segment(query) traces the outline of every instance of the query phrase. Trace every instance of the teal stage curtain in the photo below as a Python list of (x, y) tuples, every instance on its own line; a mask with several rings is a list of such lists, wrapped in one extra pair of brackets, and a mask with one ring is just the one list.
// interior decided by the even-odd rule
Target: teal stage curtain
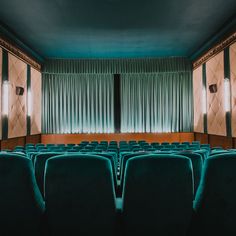
[(42, 133), (107, 133), (114, 132), (114, 74), (121, 74), (121, 92), (120, 96), (121, 108), (121, 132), (187, 132), (192, 131), (193, 123), (193, 100), (191, 63), (187, 58), (179, 57), (173, 58), (141, 59), (102, 59), (80, 60), (52, 59), (46, 61), (42, 73), (43, 77), (42, 128)]
[(146, 132), (191, 132), (193, 125), (193, 102), (192, 79), (192, 72), (157, 73), (140, 74), (121, 74), (121, 132), (129, 132), (133, 133)]
[(114, 85), (113, 75), (105, 74), (43, 74), (42, 93), (43, 93), (42, 110), (42, 132), (45, 133), (109, 133), (114, 132)]

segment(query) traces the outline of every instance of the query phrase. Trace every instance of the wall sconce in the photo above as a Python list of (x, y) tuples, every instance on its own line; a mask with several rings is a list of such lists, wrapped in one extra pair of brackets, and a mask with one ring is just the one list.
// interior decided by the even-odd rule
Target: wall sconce
[(8, 115), (8, 111), (9, 95), (9, 83), (8, 81), (4, 81), (2, 87), (2, 94), (3, 92), (2, 99), (3, 99), (2, 102), (2, 113), (5, 117), (6, 116)]
[(224, 104), (225, 112), (229, 112), (230, 110), (230, 96), (231, 98), (230, 93), (230, 80), (227, 78), (225, 78), (224, 81)]
[(30, 116), (31, 116), (32, 108), (32, 97), (31, 92), (29, 89), (27, 92), (27, 115)]
[(206, 114), (207, 112), (207, 105), (206, 92), (206, 88), (204, 87), (202, 91), (202, 110), (203, 114)]

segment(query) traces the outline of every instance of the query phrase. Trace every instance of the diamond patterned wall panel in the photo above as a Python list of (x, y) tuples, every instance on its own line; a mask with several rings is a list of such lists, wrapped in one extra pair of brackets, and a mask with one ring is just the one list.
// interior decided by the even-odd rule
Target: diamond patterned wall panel
[(203, 91), (202, 82), (202, 66), (199, 67), (193, 71), (193, 79), (194, 105), (194, 132), (198, 132), (203, 133), (204, 131), (203, 117), (202, 106), (202, 89)]
[[(8, 127), (8, 138), (18, 137), (27, 135), (26, 134), (26, 100), (27, 88), (26, 84), (27, 74), (27, 65), (23, 62), (14, 56), (10, 54), (9, 55), (9, 62), (8, 66), (9, 70), (9, 104)], [(19, 86), (24, 88), (24, 94), (22, 95), (16, 95), (16, 86)]]
[(2, 97), (1, 95), (2, 89), (1, 85), (2, 87), (2, 48), (0, 48), (0, 140), (2, 137), (2, 124), (1, 126), (2, 122), (1, 117), (2, 117), (1, 110), (1, 101), (2, 103), (1, 99)]
[[(208, 133), (211, 134), (226, 136), (226, 120), (224, 106), (224, 60), (223, 51), (215, 56), (206, 63), (207, 88), (207, 119)], [(212, 84), (217, 84), (217, 92), (215, 93), (210, 93), (209, 89), (209, 85), (211, 85)]]
[(31, 122), (31, 134), (37, 134), (41, 133), (41, 73), (36, 70), (32, 68), (31, 69), (31, 95), (32, 99)]
[(231, 79), (231, 94), (232, 98), (231, 102), (232, 106), (232, 125), (231, 123), (232, 131), (232, 136), (235, 137), (236, 137), (236, 43), (235, 43), (230, 46), (230, 59)]

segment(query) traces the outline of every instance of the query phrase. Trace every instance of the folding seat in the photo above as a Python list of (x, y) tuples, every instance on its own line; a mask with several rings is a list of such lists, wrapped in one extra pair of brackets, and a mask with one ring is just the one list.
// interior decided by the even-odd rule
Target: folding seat
[(0, 236), (6, 236), (17, 235), (38, 236), (41, 230), (42, 219), (44, 211), (44, 204), (43, 199), (37, 186), (34, 174), (33, 166), (31, 160), (25, 157), (17, 155), (11, 154), (0, 154), (0, 187), (1, 191), (0, 198)]
[(120, 168), (121, 168), (120, 171), (120, 188), (123, 189), (124, 179), (125, 172), (127, 160), (128, 161), (130, 158), (142, 155), (146, 155), (148, 153), (142, 152), (137, 152), (135, 153), (128, 153), (122, 156)]
[(188, 147), (188, 145), (186, 144), (180, 144), (179, 143), (178, 148), (187, 149)]
[(206, 159), (207, 159), (210, 153), (209, 151), (204, 149), (202, 149), (194, 151), (194, 153), (197, 153), (201, 155), (202, 157), (203, 163), (205, 160)]
[(158, 142), (152, 142), (151, 145), (154, 146), (159, 146), (161, 144)]
[(211, 150), (223, 150), (223, 147), (219, 146), (214, 146), (216, 147), (212, 147)]
[(67, 144), (68, 145), (66, 146), (71, 148), (75, 146), (75, 144), (71, 143)]
[(122, 211), (125, 231), (125, 235), (136, 235), (140, 236), (142, 235), (181, 236), (186, 235), (190, 222), (192, 214), (193, 188), (192, 177), (192, 165), (190, 159), (186, 157), (175, 155), (157, 155), (151, 154), (130, 158), (127, 162), (127, 166), (125, 172), (125, 176), (123, 194), (123, 206)]
[(63, 156), (51, 158), (47, 161), (46, 167), (45, 184), (45, 191), (46, 213), (49, 225), (51, 231), (51, 235), (64, 236), (72, 235), (89, 236), (99, 235), (110, 236), (114, 235), (114, 229), (116, 216), (115, 195), (113, 180), (111, 162), (106, 158), (93, 155), (70, 155), (66, 156)]
[(220, 154), (224, 154), (231, 153), (231, 151), (222, 149), (215, 149), (217, 150), (212, 150), (209, 156), (211, 157), (212, 156)]
[(200, 141), (192, 141), (192, 144), (195, 144), (200, 145)]
[(220, 235), (231, 236), (236, 235), (236, 226), (235, 222), (236, 216), (236, 187), (236, 173), (235, 169), (236, 163), (236, 154), (230, 153), (228, 154), (221, 154), (210, 157), (206, 159), (203, 170), (203, 174), (200, 185), (197, 192), (194, 204), (194, 208), (196, 213), (195, 224), (194, 232), (199, 235)]
[(95, 144), (98, 145), (100, 143), (97, 141), (91, 141), (90, 145), (91, 144)]
[(173, 145), (177, 146), (181, 143), (179, 142), (172, 142), (171, 145)]
[(169, 142), (162, 142), (161, 145), (169, 145)]
[(181, 143), (188, 146), (190, 145), (190, 142), (186, 141)]
[(197, 149), (195, 150), (200, 149), (200, 145), (196, 144), (191, 144), (187, 147), (190, 149)]
[(209, 148), (210, 150), (210, 144), (201, 144), (200, 147), (203, 148)]
[(44, 179), (45, 167), (46, 161), (50, 158), (55, 156), (62, 155), (62, 153), (58, 152), (52, 152), (48, 153), (41, 153), (34, 156), (34, 160), (33, 161), (34, 165), (35, 173), (36, 180), (40, 191), (42, 195), (43, 197), (44, 195)]
[(182, 151), (184, 152), (180, 152), (179, 155), (182, 155), (187, 157), (190, 158), (191, 162), (192, 162), (193, 172), (194, 194), (195, 195), (199, 185), (201, 178), (202, 174), (203, 162), (201, 155), (197, 153), (187, 152), (189, 151)]
[(67, 145), (63, 144), (58, 144), (55, 146), (62, 148), (63, 148)]
[(100, 145), (108, 146), (108, 141), (100, 141)]
[(112, 145), (117, 145), (118, 144), (117, 141), (111, 140), (109, 144)]
[(177, 147), (176, 146), (172, 144), (168, 144), (170, 145), (164, 145), (165, 149), (166, 148), (172, 149)]
[(41, 143), (37, 143), (36, 145), (35, 143), (35, 147), (40, 147), (41, 146), (45, 147), (45, 144)]
[(127, 143), (132, 144), (137, 144), (137, 141), (133, 140), (131, 140)]
[(36, 146), (32, 143), (27, 143), (26, 145), (25, 143), (25, 148), (32, 147), (30, 148), (34, 147), (33, 148)]

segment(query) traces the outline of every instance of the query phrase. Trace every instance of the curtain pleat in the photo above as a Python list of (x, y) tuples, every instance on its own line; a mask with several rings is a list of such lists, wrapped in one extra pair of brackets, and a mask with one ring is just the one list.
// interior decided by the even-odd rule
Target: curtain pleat
[(71, 74), (92, 73), (109, 74), (132, 73), (146, 73), (169, 72), (180, 72), (191, 71), (192, 67), (190, 60), (184, 57), (171, 57), (169, 58), (157, 58), (135, 59), (87, 59), (82, 60), (72, 59), (51, 59), (45, 62), (42, 73), (45, 74)]
[(113, 75), (105, 74), (91, 74), (63, 75), (48, 74), (43, 76), (43, 96), (42, 121), (43, 133), (55, 133), (53, 134), (62, 133), (109, 133), (114, 132), (114, 97), (113, 88), (114, 86)]
[(193, 101), (192, 80), (192, 76), (191, 72), (183, 72), (179, 73), (159, 73), (137, 74), (121, 74), (121, 132), (139, 133), (146, 132), (191, 132), (193, 125)]

